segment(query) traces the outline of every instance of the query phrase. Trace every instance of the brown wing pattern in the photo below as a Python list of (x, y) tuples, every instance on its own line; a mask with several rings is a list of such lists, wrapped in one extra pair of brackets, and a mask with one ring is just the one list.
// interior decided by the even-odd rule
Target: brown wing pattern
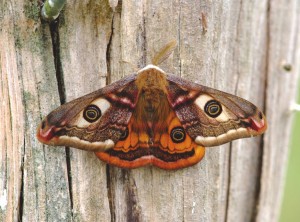
[(172, 108), (181, 122), (184, 128), (195, 141), (198, 144), (205, 146), (213, 146), (222, 144), (239, 138), (255, 136), (261, 134), (266, 130), (267, 126), (266, 120), (262, 112), (254, 105), (246, 100), (236, 96), (200, 85), (186, 81), (172, 75), (167, 75), (168, 85), (168, 99)]
[(68, 146), (91, 151), (102, 151), (113, 147), (120, 137), (126, 128), (136, 104), (138, 94), (138, 90), (134, 81), (137, 75), (132, 75), (92, 93), (65, 104), (53, 111), (43, 120), (37, 131), (37, 136), (40, 141), (46, 144), (53, 145), (59, 145)]

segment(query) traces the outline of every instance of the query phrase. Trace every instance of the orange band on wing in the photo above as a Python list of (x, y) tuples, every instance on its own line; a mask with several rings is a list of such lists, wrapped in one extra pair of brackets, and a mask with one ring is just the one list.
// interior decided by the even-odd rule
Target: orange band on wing
[[(130, 152), (125, 154), (124, 156), (123, 156), (118, 153), (120, 155), (113, 155), (112, 153), (104, 152), (96, 152), (97, 157), (103, 161), (112, 165), (123, 168), (136, 168), (147, 165), (153, 165), (163, 169), (173, 170), (174, 169), (178, 169), (186, 167), (191, 166), (199, 162), (204, 156), (205, 152), (205, 148), (201, 146), (196, 146), (193, 150), (192, 155), (188, 157), (180, 158), (179, 158), (176, 160), (168, 162), (168, 161), (158, 158), (152, 155), (143, 155), (140, 157), (136, 158), (135, 154), (131, 156), (135, 158), (130, 160), (126, 160), (126, 158), (131, 158), (130, 157)], [(180, 155), (176, 156), (180, 157)], [(125, 159), (124, 157), (125, 155), (126, 157)], [(173, 154), (168, 154), (171, 155)]]
[(132, 117), (128, 125), (128, 136), (123, 140), (116, 143), (115, 147), (104, 152), (96, 152), (97, 157), (103, 161), (115, 166), (125, 168), (135, 168), (151, 164), (163, 169), (177, 169), (187, 167), (198, 163), (203, 157), (205, 153), (205, 148), (196, 144), (188, 134), (184, 131), (184, 140), (174, 142), (170, 135), (174, 128), (182, 128), (183, 133), (183, 129), (181, 123), (173, 111), (169, 115), (166, 122), (169, 126), (165, 127), (165, 132), (161, 132), (162, 126), (156, 131), (152, 140), (150, 140), (150, 136), (144, 131), (138, 131), (143, 128), (136, 127), (138, 128), (137, 132), (133, 130), (133, 125), (138, 126), (140, 125), (134, 121), (136, 120)]

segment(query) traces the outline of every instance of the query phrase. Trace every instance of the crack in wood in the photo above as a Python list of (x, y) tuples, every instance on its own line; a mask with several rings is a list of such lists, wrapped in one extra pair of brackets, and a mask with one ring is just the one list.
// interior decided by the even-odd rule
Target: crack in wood
[[(225, 222), (229, 221), (229, 213), (230, 198), (231, 178), (231, 164), (233, 160), (232, 159), (232, 147), (233, 145), (231, 141), (228, 150), (229, 148), (228, 164), (227, 183), (226, 198), (225, 215), (224, 220)], [(240, 0), (237, 22), (237, 27), (235, 35), (235, 42), (237, 42), (237, 46), (239, 43), (239, 34), (240, 36), (239, 30), (239, 26), (241, 22), (241, 19), (243, 0)], [(236, 66), (237, 74), (237, 78), (236, 80), (234, 92), (235, 94), (236, 95), (238, 91), (239, 82), (240, 80), (239, 63), (237, 63), (237, 68)], [(236, 53), (237, 54), (240, 52), (236, 49), (234, 50), (233, 51), (233, 60), (239, 60), (236, 58), (239, 58), (239, 54), (237, 57)]]
[(66, 159), (67, 171), (68, 183), (70, 199), (71, 214), (73, 218), (73, 200), (72, 183), (71, 169), (70, 152), (70, 148), (68, 147), (66, 147)]
[(21, 184), (19, 196), (19, 200), (18, 213), (18, 221), (22, 221), (23, 220), (24, 200), (24, 167), (25, 151), (25, 139), (24, 137), (23, 146), (23, 153), (21, 161), (21, 167), (20, 172), (21, 170)]
[(56, 72), (56, 76), (57, 80), (58, 88), (60, 99), (61, 104), (63, 104), (66, 102), (65, 87), (63, 72), (61, 61), (60, 52), (60, 44), (59, 29), (58, 31), (59, 25), (59, 19), (57, 19), (49, 24), (51, 35), (53, 51), (54, 61), (55, 68)]
[(253, 212), (251, 216), (251, 221), (256, 221), (256, 217), (258, 213), (258, 207), (255, 207), (259, 205), (260, 185), (261, 177), (262, 177), (263, 155), (263, 147), (264, 145), (263, 134), (262, 137), (260, 141), (260, 148), (259, 150), (261, 151), (259, 157), (258, 165), (258, 169), (256, 183), (254, 186), (256, 186), (255, 189), (253, 208)]
[[(115, 194), (114, 196), (115, 187), (112, 180), (112, 176), (111, 167), (108, 165), (106, 165), (106, 175), (107, 191), (107, 195), (108, 199), (109, 207), (111, 218), (111, 222), (112, 222), (116, 221), (115, 204), (114, 200)], [(106, 85), (107, 85), (111, 83), (111, 67), (110, 63), (111, 57), (111, 52), (112, 42), (114, 31), (114, 12), (113, 12), (111, 24), (111, 31), (109, 39), (107, 46), (106, 53), (106, 60), (107, 70)]]
[(115, 222), (116, 221), (115, 206), (114, 197), (115, 197), (114, 193), (115, 189), (113, 181), (111, 179), (112, 176), (110, 171), (111, 169), (111, 168), (107, 163), (106, 168), (106, 172), (107, 190), (107, 194), (109, 205), (110, 212), (111, 218), (111, 222)]
[(124, 170), (126, 169), (122, 170), (122, 173), (124, 177), (124, 184), (126, 192), (127, 220), (127, 221), (131, 222), (135, 222), (142, 221), (141, 208), (138, 203), (139, 203), (138, 198), (137, 192), (137, 188), (135, 182), (135, 181), (131, 175), (131, 174), (130, 170)]
[(227, 178), (228, 176), (227, 182), (226, 199), (225, 214), (224, 221), (226, 222), (228, 221), (229, 209), (230, 195), (231, 179), (231, 169), (232, 153), (232, 141), (229, 146), (228, 164), (228, 171)]
[[(57, 83), (60, 100), (61, 104), (64, 104), (66, 101), (66, 96), (64, 79), (60, 53), (60, 46), (59, 25), (59, 19), (55, 20), (49, 24), (52, 42), (52, 43), (54, 62), (56, 73)], [(71, 215), (73, 218), (73, 202), (72, 183), (71, 168), (70, 153), (70, 149), (69, 147), (65, 147), (66, 157), (66, 163), (68, 182), (69, 193), (70, 199)]]
[[(262, 109), (265, 114), (266, 114), (267, 110), (267, 103), (266, 99), (268, 98), (267, 95), (268, 76), (269, 70), (270, 47), (271, 41), (270, 42), (271, 36), (271, 29), (270, 25), (271, 21), (270, 15), (271, 17), (271, 1), (269, 0), (267, 2), (266, 23), (266, 46), (265, 77), (264, 88), (263, 101), (263, 105)], [(261, 182), (263, 170), (263, 163), (264, 143), (264, 139), (265, 135), (264, 133), (261, 137), (259, 149), (260, 151), (260, 157), (258, 171), (258, 176), (257, 174), (258, 179), (256, 181), (256, 186), (255, 201), (254, 203), (256, 207), (254, 208), (253, 213), (251, 219), (251, 221), (256, 221), (257, 219), (260, 201), (261, 187)]]
[(107, 72), (106, 85), (110, 84), (111, 82), (111, 67), (110, 62), (111, 54), (112, 40), (114, 32), (114, 12), (112, 16), (111, 27), (111, 31), (109, 39), (107, 46), (106, 53), (106, 58)]

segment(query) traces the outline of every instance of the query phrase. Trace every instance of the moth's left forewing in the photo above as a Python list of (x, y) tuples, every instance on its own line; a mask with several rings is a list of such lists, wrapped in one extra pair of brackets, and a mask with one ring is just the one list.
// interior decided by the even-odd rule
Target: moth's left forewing
[(135, 75), (132, 75), (92, 93), (74, 100), (59, 107), (44, 118), (37, 131), (37, 138), (42, 142), (49, 145), (64, 146), (68, 146), (91, 151), (103, 151), (113, 147), (119, 139), (122, 134), (125, 130), (136, 104), (138, 91), (134, 83)]
[(250, 137), (260, 135), (266, 130), (267, 126), (266, 118), (260, 110), (254, 105), (248, 101), (239, 97), (217, 90), (196, 84), (171, 75), (167, 75), (168, 83), (168, 99), (173, 109), (180, 120), (183, 126), (188, 133), (195, 141), (197, 143), (204, 146), (213, 146), (223, 144), (239, 138)]

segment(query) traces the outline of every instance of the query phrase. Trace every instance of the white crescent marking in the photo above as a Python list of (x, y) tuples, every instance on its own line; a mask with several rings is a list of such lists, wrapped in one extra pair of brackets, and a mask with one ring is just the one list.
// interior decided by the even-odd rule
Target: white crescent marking
[(102, 152), (109, 149), (114, 147), (115, 144), (114, 143), (111, 139), (108, 139), (103, 142), (98, 142), (100, 141), (95, 142), (91, 142), (84, 140), (77, 138), (79, 137), (60, 136), (58, 140), (54, 142), (56, 146), (57, 145), (60, 145), (69, 146), (80, 149), (89, 151), (98, 152)]
[(246, 128), (240, 128), (238, 129), (233, 129), (224, 134), (222, 134), (216, 137), (209, 137), (197, 136), (195, 140), (196, 143), (200, 145), (207, 146), (213, 146), (220, 145), (226, 143), (235, 139), (242, 138), (244, 135), (245, 137), (252, 136)]

